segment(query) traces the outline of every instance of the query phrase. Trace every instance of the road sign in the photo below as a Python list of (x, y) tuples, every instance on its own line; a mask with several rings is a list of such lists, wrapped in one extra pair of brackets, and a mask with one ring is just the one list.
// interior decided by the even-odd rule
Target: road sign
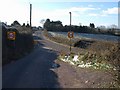
[(74, 32), (68, 32), (68, 36), (69, 38), (73, 38), (74, 36)]
[(15, 40), (16, 38), (16, 32), (12, 31), (8, 31), (7, 34), (7, 38), (10, 40)]

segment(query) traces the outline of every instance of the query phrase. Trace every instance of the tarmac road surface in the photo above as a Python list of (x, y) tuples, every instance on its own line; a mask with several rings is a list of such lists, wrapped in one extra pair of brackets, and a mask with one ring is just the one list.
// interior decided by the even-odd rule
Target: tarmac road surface
[(6, 65), (2, 68), (2, 87), (5, 88), (45, 88), (58, 87), (59, 85), (59, 83), (57, 81), (57, 75), (51, 70), (49, 69), (51, 69), (53, 64), (57, 57), (57, 53), (56, 52), (49, 49), (44, 48), (42, 43), (39, 43), (39, 47), (36, 47), (34, 51), (32, 53), (21, 59)]

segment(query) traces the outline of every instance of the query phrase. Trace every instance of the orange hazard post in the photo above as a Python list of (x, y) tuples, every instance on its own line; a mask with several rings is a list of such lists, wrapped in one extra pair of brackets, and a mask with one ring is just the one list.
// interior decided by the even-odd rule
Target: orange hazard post
[(16, 38), (16, 32), (12, 31), (8, 31), (7, 34), (7, 38), (10, 40), (15, 40)]

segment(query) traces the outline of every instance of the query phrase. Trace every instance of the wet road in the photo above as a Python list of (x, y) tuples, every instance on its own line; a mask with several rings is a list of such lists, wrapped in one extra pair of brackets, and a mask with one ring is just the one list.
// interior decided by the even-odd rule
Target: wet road
[(50, 69), (52, 69), (52, 65), (56, 59), (57, 57), (57, 56), (56, 52), (49, 49), (44, 48), (42, 42), (41, 44), (40, 42), (39, 47), (35, 48), (35, 49), (32, 53), (28, 55), (24, 58), (19, 60), (6, 65), (2, 68), (3, 72), (2, 70), (2, 87), (5, 88), (44, 88), (59, 87), (59, 83), (57, 81), (57, 75)]

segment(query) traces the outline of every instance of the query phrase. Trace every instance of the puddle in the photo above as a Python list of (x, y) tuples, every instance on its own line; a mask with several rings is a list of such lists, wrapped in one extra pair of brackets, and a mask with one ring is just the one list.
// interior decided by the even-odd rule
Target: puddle
[(48, 49), (52, 50), (52, 48), (47, 47), (43, 47), (44, 49)]
[(60, 67), (60, 65), (56, 63), (53, 63), (52, 65), (52, 69), (55, 69)]

